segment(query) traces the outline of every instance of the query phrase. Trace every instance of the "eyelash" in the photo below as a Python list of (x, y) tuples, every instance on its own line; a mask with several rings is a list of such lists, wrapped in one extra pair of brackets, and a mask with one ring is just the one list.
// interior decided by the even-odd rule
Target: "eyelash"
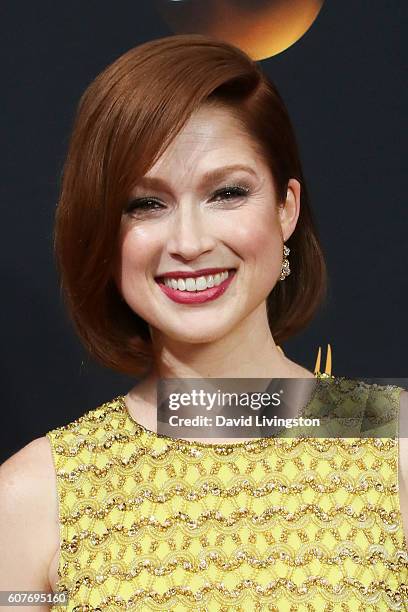
[[(217, 198), (220, 196), (225, 195), (220, 201), (224, 200), (229, 201), (241, 197), (247, 196), (249, 193), (249, 187), (238, 185), (231, 185), (218, 190), (213, 194), (212, 199)], [(163, 205), (159, 201), (154, 198), (139, 198), (132, 201), (127, 207), (125, 212), (129, 213), (134, 210), (145, 211), (156, 211), (162, 209)], [(224, 197), (228, 194), (233, 197)], [(149, 206), (149, 203), (157, 206)]]

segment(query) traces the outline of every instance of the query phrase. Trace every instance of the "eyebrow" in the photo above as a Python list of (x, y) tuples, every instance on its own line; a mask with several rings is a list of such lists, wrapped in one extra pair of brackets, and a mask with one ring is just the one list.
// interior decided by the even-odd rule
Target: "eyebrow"
[[(254, 169), (249, 166), (242, 164), (235, 164), (214, 169), (205, 173), (204, 174), (200, 182), (200, 187), (205, 187), (218, 181), (223, 179), (227, 175), (237, 171), (244, 171), (256, 177), (258, 176)], [(153, 177), (143, 176), (137, 183), (134, 188), (139, 187), (163, 190), (166, 190), (168, 186), (165, 180), (158, 177)]]

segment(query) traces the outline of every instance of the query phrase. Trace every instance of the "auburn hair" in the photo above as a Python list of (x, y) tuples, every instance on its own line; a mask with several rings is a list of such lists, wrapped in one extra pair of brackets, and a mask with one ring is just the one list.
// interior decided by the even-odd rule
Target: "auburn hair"
[(122, 213), (134, 185), (154, 164), (197, 109), (205, 103), (219, 103), (230, 109), (260, 147), (271, 170), (279, 202), (285, 202), (289, 178), (295, 178), (301, 183), (301, 205), (297, 226), (289, 239), (291, 274), (282, 282), (278, 282), (267, 299), (268, 321), (275, 343), (280, 344), (304, 328), (312, 318), (326, 294), (326, 268), (310, 207), (294, 132), (285, 106), (276, 88), (251, 58), (233, 45), (200, 35), (177, 35), (147, 42), (126, 52), (96, 77), (80, 99), (63, 171), (60, 195), (55, 215), (54, 250), (64, 301), (77, 333), (90, 354), (104, 366), (125, 374), (138, 376), (148, 371), (151, 363), (152, 349), (148, 325), (122, 298), (113, 279), (113, 268), (117, 253)]

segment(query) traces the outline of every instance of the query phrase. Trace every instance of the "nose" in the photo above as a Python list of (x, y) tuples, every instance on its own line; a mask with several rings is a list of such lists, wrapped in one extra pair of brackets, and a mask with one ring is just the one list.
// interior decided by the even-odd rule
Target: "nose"
[(201, 255), (214, 249), (216, 244), (216, 240), (211, 230), (212, 225), (200, 209), (197, 203), (189, 202), (185, 202), (178, 206), (173, 217), (168, 244), (168, 251), (171, 256), (187, 261), (193, 260), (197, 258)]

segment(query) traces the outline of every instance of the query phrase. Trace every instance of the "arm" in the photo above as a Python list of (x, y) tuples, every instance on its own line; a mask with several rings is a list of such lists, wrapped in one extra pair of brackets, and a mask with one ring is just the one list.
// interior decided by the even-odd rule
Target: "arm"
[[(399, 468), (400, 502), (402, 519), (406, 541), (408, 545), (408, 437), (400, 437), (399, 442)], [(400, 429), (401, 435), (408, 436), (408, 391), (403, 391), (400, 396)]]
[[(0, 466), (0, 551), (0, 590), (34, 590), (52, 592), (48, 576), (50, 563), (59, 546), (58, 508), (54, 470), (50, 446), (47, 438), (43, 437), (31, 442)], [(11, 610), (22, 609), (26, 611), (43, 612), (49, 610), (49, 605), (6, 608)]]

